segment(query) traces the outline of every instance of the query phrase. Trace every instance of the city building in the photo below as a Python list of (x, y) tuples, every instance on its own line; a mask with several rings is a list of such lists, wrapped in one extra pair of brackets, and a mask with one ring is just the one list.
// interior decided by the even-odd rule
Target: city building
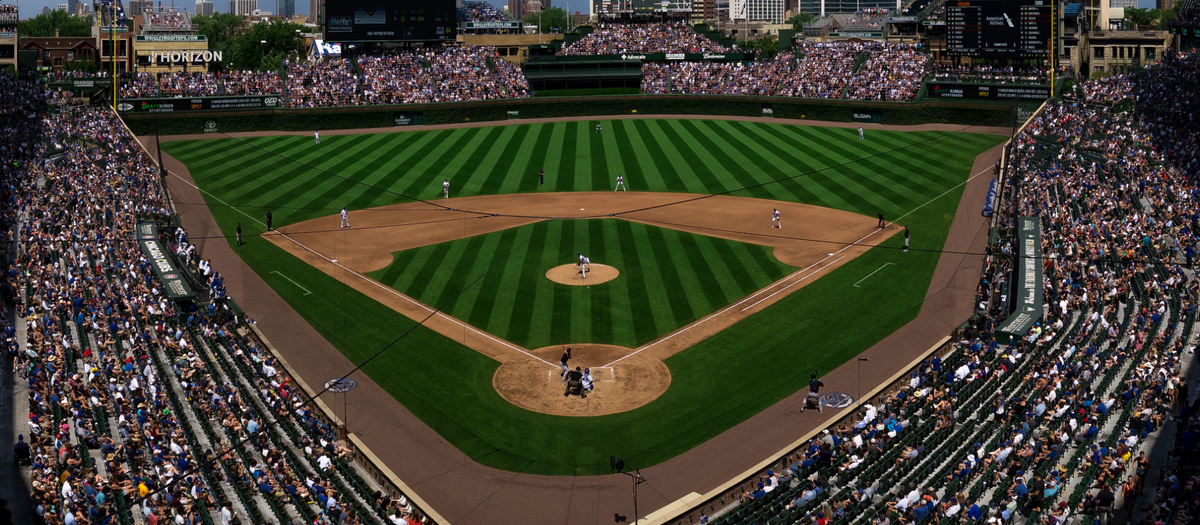
[(295, 14), (295, 0), (276, 0), (276, 8), (275, 13), (286, 18), (292, 18)]
[[(520, 20), (524, 17), (525, 13), (524, 5), (526, 0), (508, 0), (508, 8), (516, 20)], [(590, 5), (594, 5), (594, 0)], [(594, 14), (594, 9), (591, 13)]]
[(57, 4), (56, 9), (57, 10), (69, 12), (68, 9), (68, 4), (64, 3), (59, 3), (61, 4)]
[(798, 0), (799, 12), (807, 13), (819, 16), (842, 13), (854, 13), (864, 9), (896, 9), (896, 0)]
[(96, 59), (96, 37), (29, 37), (21, 39), (21, 50), (37, 52), (37, 66), (56, 70), (63, 70), (67, 64), (74, 62), (89, 62), (94, 64)]
[(71, 14), (76, 14), (78, 10), (78, 4), (80, 4), (79, 0), (68, 0), (67, 7), (66, 11)]
[(323, 0), (309, 0), (309, 21), (315, 24), (319, 24), (324, 21), (320, 14)]
[(19, 11), (0, 13), (0, 70), (11, 68), (15, 72), (17, 68), (17, 51), (19, 44), (19, 33), (18, 29), (19, 15)]
[(212, 1), (202, 0), (195, 3), (195, 15), (213, 16), (215, 9), (214, 10), (215, 5)]
[(729, 19), (733, 20), (765, 22), (775, 24), (783, 23), (785, 19), (784, 0), (731, 0)]
[(248, 16), (252, 15), (254, 11), (258, 9), (257, 0), (230, 0), (230, 5), (229, 12), (237, 15)]
[(131, 0), (126, 4), (127, 8), (127, 14), (130, 16), (135, 16), (144, 13), (148, 10), (153, 8), (154, 4), (152, 0)]

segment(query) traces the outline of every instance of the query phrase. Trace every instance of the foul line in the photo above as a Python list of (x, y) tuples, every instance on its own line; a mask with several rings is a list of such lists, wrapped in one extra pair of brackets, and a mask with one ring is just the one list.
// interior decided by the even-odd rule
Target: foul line
[(876, 273), (881, 270), (885, 267), (895, 263), (889, 262), (883, 265), (876, 270), (872, 272), (853, 285), (855, 287), (859, 287), (859, 283), (860, 283)]
[(310, 295), (311, 291), (307, 290), (307, 289), (300, 285), (295, 281), (289, 278), (280, 272), (276, 271), (273, 271), (269, 273), (277, 274), (303, 290), (306, 292), (304, 295)]
[[(792, 282), (785, 287), (742, 309), (741, 312), (744, 312), (771, 298), (776, 295), (783, 292), (810, 277), (819, 273), (830, 266), (845, 258), (844, 255), (826, 264), (820, 268), (805, 276)], [(837, 253), (846, 249), (850, 247), (847, 247)]]
[[(277, 234), (330, 263), (341, 268), (346, 271), (381, 289), (405, 300), (429, 312), (435, 312), (431, 308), (407, 296), (385, 286), (333, 260), (314, 250), (285, 234), (276, 230)], [(529, 352), (479, 330), (441, 312), (436, 314), (455, 324), (482, 336), (546, 364), (555, 368), (555, 365)], [(262, 222), (199, 187), (195, 184), (175, 174), (170, 174), (203, 193), (209, 196), (260, 224), (264, 224)]]

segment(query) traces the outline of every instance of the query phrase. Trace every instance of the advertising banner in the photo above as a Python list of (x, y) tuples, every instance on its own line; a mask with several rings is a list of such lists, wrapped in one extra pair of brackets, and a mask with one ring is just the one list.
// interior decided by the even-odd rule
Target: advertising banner
[(998, 188), (998, 178), (993, 178), (990, 183), (988, 191), (986, 196), (982, 214), (985, 217), (992, 217), (994, 213), (994, 208), (996, 200)]
[(933, 98), (956, 99), (990, 99), (1013, 100), (1017, 99), (1044, 100), (1050, 96), (1050, 90), (1048, 86), (1038, 85), (1005, 85), (937, 82), (928, 82), (928, 97)]
[(858, 123), (881, 123), (882, 120), (880, 111), (868, 110), (852, 110), (852, 121)]
[(122, 99), (118, 108), (123, 111), (144, 112), (181, 112), (185, 111), (277, 108), (282, 107), (280, 95), (254, 95), (252, 96), (226, 97), (135, 99)]
[(1013, 299), (1016, 305), (1014, 312), (997, 327), (997, 339), (1004, 343), (1013, 338), (1023, 337), (1043, 315), (1043, 286), (1040, 244), (1040, 217), (1019, 217), (1017, 231), (1018, 255), (1015, 267), (1013, 284), (1014, 288)]
[(174, 262), (167, 249), (159, 240), (155, 232), (155, 225), (147, 223), (140, 223), (137, 228), (137, 242), (143, 253), (149, 261), (153, 271), (163, 284), (165, 292), (174, 300), (190, 299), (194, 296)]
[(519, 119), (520, 115), (519, 110), (515, 109), (511, 109), (506, 111), (506, 115), (507, 119)]
[(423, 125), (423, 113), (395, 113), (393, 119), (394, 126), (400, 126)]

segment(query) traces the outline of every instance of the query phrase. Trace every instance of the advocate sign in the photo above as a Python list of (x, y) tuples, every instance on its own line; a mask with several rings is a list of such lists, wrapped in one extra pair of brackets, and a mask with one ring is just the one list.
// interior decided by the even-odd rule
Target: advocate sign
[(138, 245), (151, 266), (154, 273), (164, 285), (164, 291), (174, 300), (181, 300), (193, 298), (194, 295), (178, 270), (172, 258), (154, 232), (156, 226), (146, 223), (140, 223), (137, 228)]
[(629, 53), (616, 56), (623, 60), (656, 61), (739, 61), (745, 60), (745, 54), (741, 53), (642, 53), (638, 54), (634, 53)]

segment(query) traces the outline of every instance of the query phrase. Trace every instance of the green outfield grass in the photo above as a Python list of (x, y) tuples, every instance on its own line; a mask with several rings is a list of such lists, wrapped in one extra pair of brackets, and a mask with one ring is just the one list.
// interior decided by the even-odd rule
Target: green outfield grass
[[(868, 131), (867, 140), (858, 141), (857, 130), (706, 120), (605, 120), (603, 134), (593, 133), (597, 120), (368, 135), (327, 136), (317, 148), (310, 137), (278, 136), (240, 140), (220, 139), (167, 143), (162, 148), (187, 164), (223, 230), (229, 235), (240, 220), (251, 241), (236, 249), (252, 268), (350, 360), (360, 363), (412, 327), (413, 322), (253, 235), (262, 231), (261, 216), (271, 209), (277, 226), (335, 213), (342, 207), (364, 208), (441, 196), (441, 180), (451, 178), (454, 196), (550, 191), (609, 190), (616, 174), (624, 174), (633, 190), (716, 193), (805, 173), (802, 177), (734, 193), (739, 195), (808, 203), (875, 216), (878, 211), (911, 227), (913, 248), (941, 249), (975, 155), (1005, 140), (999, 136), (953, 133)], [(709, 439), (807, 385), (807, 373), (832, 370), (915, 317), (924, 299), (939, 254), (897, 250), (903, 240), (896, 236), (768, 308), (666, 361), (672, 375), (672, 386), (654, 402), (631, 412), (595, 418), (554, 417), (527, 411), (502, 400), (490, 383), (498, 363), (428, 329), (419, 328), (363, 370), (421, 419), (474, 460), (496, 468), (537, 474), (578, 475), (608, 473), (608, 456), (623, 457), (631, 469), (662, 462)], [(546, 168), (547, 185), (537, 185), (536, 171)], [(853, 385), (831, 385), (832, 389), (853, 392)], [(310, 296), (286, 279), (303, 283)]]
[[(770, 247), (704, 236), (615, 219), (550, 221), (394, 253), (393, 264), (368, 275), (376, 280), (434, 307), (445, 303), (500, 258), (528, 240), (529, 245), (504, 262), (468, 292), (448, 306), (445, 312), (478, 328), (527, 348), (539, 348), (565, 342), (610, 344), (636, 348), (734, 302), (797, 269), (775, 260)], [(571, 263), (575, 253), (586, 253), (592, 262), (616, 267), (621, 274), (616, 280), (595, 286), (572, 286), (553, 283), (544, 276), (549, 268)]]

